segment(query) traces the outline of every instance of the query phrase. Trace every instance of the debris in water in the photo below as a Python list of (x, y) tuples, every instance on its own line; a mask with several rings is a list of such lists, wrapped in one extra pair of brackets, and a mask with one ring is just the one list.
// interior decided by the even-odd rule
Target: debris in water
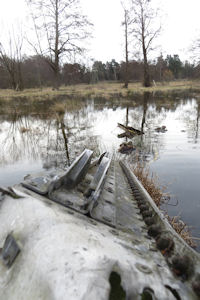
[(125, 131), (126, 132), (122, 134), (122, 136), (120, 135), (117, 137), (121, 137), (125, 134), (127, 134), (124, 136), (129, 137), (134, 137), (135, 135), (139, 135), (143, 134), (143, 132), (139, 130), (129, 126), (126, 126), (122, 124), (118, 123), (118, 127), (119, 127)]
[(163, 125), (163, 126), (155, 128), (155, 131), (159, 133), (165, 133), (167, 130), (166, 126)]
[(133, 144), (130, 140), (128, 143), (124, 143), (120, 144), (120, 147), (118, 151), (123, 154), (129, 154), (134, 150), (137, 148), (133, 147)]

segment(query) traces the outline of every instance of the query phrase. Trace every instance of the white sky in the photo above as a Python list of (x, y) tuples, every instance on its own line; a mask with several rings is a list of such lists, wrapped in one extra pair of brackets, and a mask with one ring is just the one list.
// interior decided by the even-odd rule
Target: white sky
[[(92, 59), (105, 61), (110, 60), (113, 58), (119, 61), (124, 59), (123, 42), (123, 33), (121, 23), (123, 19), (123, 13), (121, 7), (121, 0), (81, 0), (84, 12), (87, 14), (94, 25), (93, 39), (90, 43), (90, 50), (88, 53)], [(162, 46), (161, 47), (158, 52), (162, 51), (163, 55), (170, 54), (179, 54), (182, 60), (188, 59), (189, 55), (187, 52), (188, 47), (191, 45), (191, 41), (200, 33), (200, 21), (199, 17), (200, 9), (200, 0), (155, 0), (161, 2), (162, 18), (162, 33), (157, 43)], [(7, 24), (11, 24), (23, 19), (26, 25), (26, 18), (25, 20), (26, 11), (25, 0), (0, 0), (0, 42), (2, 33), (6, 34), (8, 26)]]

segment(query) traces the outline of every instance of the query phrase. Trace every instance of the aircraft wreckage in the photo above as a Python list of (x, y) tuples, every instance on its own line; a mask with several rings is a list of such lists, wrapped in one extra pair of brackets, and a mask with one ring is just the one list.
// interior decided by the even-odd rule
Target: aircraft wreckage
[(49, 171), (45, 174), (29, 175), (21, 184), (11, 188), (0, 188), (0, 218), (1, 222), (0, 239), (0, 299), (5, 300), (44, 300), (85, 299), (89, 300), (122, 299), (157, 299), (161, 300), (180, 299), (200, 299), (200, 255), (187, 245), (171, 227), (141, 184), (125, 163), (111, 160), (104, 155), (96, 160), (92, 160), (92, 151), (86, 149), (73, 163), (67, 171)]

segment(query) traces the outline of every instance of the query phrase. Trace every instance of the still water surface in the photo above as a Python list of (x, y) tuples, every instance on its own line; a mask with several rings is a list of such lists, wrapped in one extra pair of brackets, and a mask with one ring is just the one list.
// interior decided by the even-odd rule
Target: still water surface
[[(184, 222), (191, 226), (193, 236), (200, 238), (200, 137), (199, 129), (200, 101), (194, 98), (166, 100), (151, 99), (147, 93), (141, 99), (108, 101), (103, 99), (95, 100), (62, 100), (59, 104), (51, 103), (41, 103), (30, 105), (25, 102), (6, 105), (0, 103), (0, 186), (8, 186), (21, 182), (26, 174), (32, 173), (53, 167), (67, 167), (76, 156), (86, 148), (92, 149), (98, 156), (102, 151), (107, 151), (116, 158), (126, 159), (130, 164), (134, 162), (136, 156), (145, 161), (153, 172), (157, 174), (161, 183), (168, 186), (168, 190), (172, 196), (170, 204), (165, 208), (171, 216), (180, 215)], [(144, 130), (145, 135), (134, 137), (132, 141), (136, 150), (127, 156), (118, 152), (119, 146), (126, 138), (120, 139), (116, 136), (123, 131), (116, 126), (118, 122)], [(167, 131), (163, 133), (156, 132), (155, 127), (166, 125)]]

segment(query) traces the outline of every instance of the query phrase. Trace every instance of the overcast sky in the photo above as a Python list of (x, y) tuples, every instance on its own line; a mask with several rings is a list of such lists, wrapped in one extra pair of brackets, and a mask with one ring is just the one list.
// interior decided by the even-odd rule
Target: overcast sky
[[(163, 55), (170, 54), (179, 54), (182, 60), (189, 58), (187, 51), (192, 41), (200, 31), (200, 21), (199, 17), (200, 7), (200, 0), (155, 0), (161, 2), (162, 20), (162, 34), (156, 44), (162, 45), (158, 52), (162, 51)], [(97, 60), (107, 61), (113, 58), (119, 61), (124, 59), (123, 42), (123, 33), (121, 23), (123, 19), (123, 13), (121, 7), (120, 0), (81, 0), (84, 12), (88, 14), (89, 18), (94, 23), (94, 37), (90, 44), (90, 52), (88, 52), (91, 57)], [(1, 26), (0, 33), (5, 35), (9, 24), (17, 22), (22, 18), (24, 22), (24, 26), (26, 26), (26, 9), (25, 0), (0, 0), (0, 24)]]

